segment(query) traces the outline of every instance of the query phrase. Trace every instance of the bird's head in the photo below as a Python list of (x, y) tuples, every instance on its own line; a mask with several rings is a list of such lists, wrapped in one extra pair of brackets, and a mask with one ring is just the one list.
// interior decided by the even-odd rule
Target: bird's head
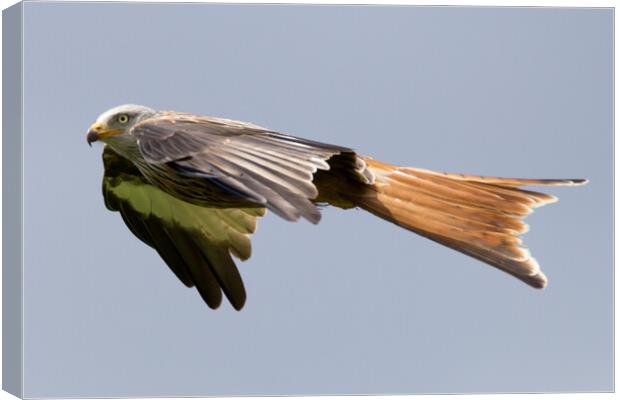
[(153, 115), (155, 110), (139, 105), (127, 104), (112, 108), (101, 114), (89, 129), (86, 138), (89, 145), (93, 142), (100, 141), (107, 142), (113, 138), (120, 138), (124, 135), (128, 135), (129, 130), (137, 123)]

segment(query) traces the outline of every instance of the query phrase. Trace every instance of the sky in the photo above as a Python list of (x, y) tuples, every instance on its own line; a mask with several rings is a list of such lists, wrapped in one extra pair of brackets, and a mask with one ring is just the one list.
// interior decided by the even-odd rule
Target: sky
[[(26, 397), (258, 395), (612, 391), (613, 340), (612, 167), (613, 162), (612, 9), (160, 4), (27, 2), (24, 7), (24, 169), (24, 380)], [(540, 292), (493, 268), (381, 220), (361, 210), (324, 209), (321, 224), (289, 223), (270, 213), (259, 221), (251, 260), (238, 263), (249, 297), (241, 313), (224, 303), (216, 312), (206, 307), (195, 290), (186, 289), (152, 250), (133, 237), (118, 215), (105, 209), (101, 193), (101, 146), (87, 147), (84, 133), (101, 111), (125, 103), (238, 119), (310, 139), (352, 147), (362, 154), (397, 164), (454, 172), (536, 178), (589, 178), (585, 187), (549, 189), (561, 202), (536, 211), (527, 220), (532, 229), (523, 238), (549, 279), (549, 287)]]

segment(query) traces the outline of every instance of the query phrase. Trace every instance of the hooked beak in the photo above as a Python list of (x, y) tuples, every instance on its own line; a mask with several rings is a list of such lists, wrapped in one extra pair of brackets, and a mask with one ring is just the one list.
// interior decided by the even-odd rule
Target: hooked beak
[(99, 140), (99, 137), (100, 125), (96, 124), (93, 124), (89, 130), (87, 134), (86, 138), (88, 145), (92, 147), (92, 142), (95, 142)]
[(97, 122), (90, 126), (90, 128), (87, 134), (86, 139), (89, 146), (92, 146), (92, 143), (106, 138), (110, 136), (115, 135), (122, 133), (122, 129), (107, 130), (101, 123)]

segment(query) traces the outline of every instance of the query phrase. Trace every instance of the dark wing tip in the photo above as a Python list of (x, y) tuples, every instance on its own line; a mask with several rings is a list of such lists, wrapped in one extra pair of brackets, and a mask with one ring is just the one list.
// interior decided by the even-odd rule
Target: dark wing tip
[(207, 306), (211, 309), (215, 310), (219, 308), (222, 302), (222, 298), (221, 296), (213, 295), (213, 293), (204, 293), (199, 289), (198, 291), (201, 297)]
[(245, 296), (241, 299), (235, 299), (233, 302), (233, 300), (229, 298), (229, 300), (231, 304), (236, 311), (240, 311), (242, 310), (244, 306), (246, 301), (246, 297)]

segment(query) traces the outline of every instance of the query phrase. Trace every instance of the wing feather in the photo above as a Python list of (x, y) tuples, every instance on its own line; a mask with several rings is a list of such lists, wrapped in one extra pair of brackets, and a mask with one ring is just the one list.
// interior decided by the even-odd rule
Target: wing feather
[[(169, 235), (175, 247), (179, 249), (189, 270), (189, 273), (201, 297), (210, 308), (215, 309), (220, 306), (222, 299), (222, 292), (215, 276), (212, 270), (211, 266), (194, 243), (192, 239), (184, 230), (177, 227), (173, 227)], [(245, 294), (241, 298), (245, 299)]]
[(106, 146), (103, 155), (105, 171), (103, 182), (104, 201), (108, 209), (119, 212), (127, 226), (133, 234), (156, 251), (177, 277), (188, 287), (196, 286), (200, 295), (210, 308), (217, 308), (222, 302), (222, 290), (235, 309), (241, 309), (245, 303), (246, 295), (242, 280), (231, 256), (233, 255), (243, 260), (251, 256), (251, 244), (249, 236), (256, 229), (256, 218), (264, 214), (264, 208), (248, 208), (214, 209), (197, 206), (177, 199), (148, 183), (135, 166)]
[(318, 193), (317, 189), (311, 182), (312, 174), (300, 173), (279, 163), (268, 162), (263, 158), (255, 156), (250, 152), (233, 149), (228, 149), (226, 154), (232, 157), (237, 157), (241, 162), (246, 164), (249, 168), (261, 170), (271, 179), (276, 182), (286, 186), (293, 192), (297, 192), (310, 198), (316, 197)]
[[(269, 199), (272, 211), (286, 220), (295, 221), (301, 216), (313, 223), (318, 223), (320, 219), (320, 213), (309, 198), (302, 194), (291, 191), (291, 189), (275, 181), (264, 175), (259, 171), (252, 169), (246, 169), (244, 174), (237, 178), (239, 182), (253, 185), (251, 189), (258, 192), (264, 198)], [(210, 155), (208, 159), (215, 159), (229, 171), (232, 171), (238, 164), (221, 157), (214, 155)]]
[(347, 148), (326, 144), (271, 131), (257, 126), (236, 121), (168, 112), (162, 112), (133, 126), (131, 132), (138, 140), (141, 153), (148, 163), (166, 163), (172, 166), (179, 174), (206, 179), (229, 192), (247, 201), (265, 206), (281, 217), (293, 221), (303, 217), (316, 224), (320, 219), (320, 212), (312, 201), (319, 193), (313, 182), (313, 174), (318, 170), (328, 170), (331, 166), (326, 162), (334, 155), (353, 151)]
[(153, 246), (159, 255), (186, 287), (190, 287), (194, 286), (191, 274), (182, 255), (175, 246), (168, 233), (163, 227), (157, 218), (150, 216), (143, 221), (151, 235)]

